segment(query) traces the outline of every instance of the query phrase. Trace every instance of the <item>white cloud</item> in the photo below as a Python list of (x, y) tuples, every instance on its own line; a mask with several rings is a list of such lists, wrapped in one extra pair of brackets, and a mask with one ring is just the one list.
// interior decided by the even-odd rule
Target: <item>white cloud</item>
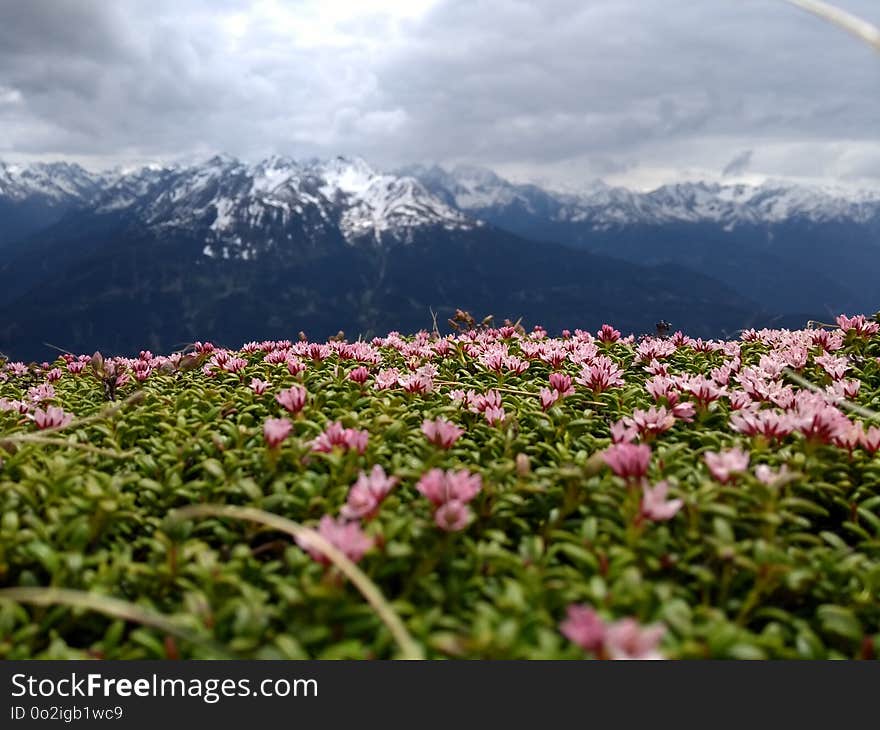
[[(275, 152), (297, 156), (359, 154), (383, 167), (418, 160), (483, 163), (523, 178), (546, 178), (574, 184), (596, 176), (643, 185), (650, 179), (696, 174), (717, 175), (743, 150), (752, 150), (749, 174), (880, 179), (876, 121), (880, 112), (880, 58), (842, 32), (785, 3), (766, 0), (439, 0), (284, 1), (280, 0), (157, 0), (147, 5), (136, 0), (29, 0), (6, 9), (0, 33), (0, 151), (5, 157), (68, 157), (95, 164), (172, 158), (219, 150), (247, 157)], [(873, 0), (840, 0), (847, 9), (880, 23), (880, 6)]]

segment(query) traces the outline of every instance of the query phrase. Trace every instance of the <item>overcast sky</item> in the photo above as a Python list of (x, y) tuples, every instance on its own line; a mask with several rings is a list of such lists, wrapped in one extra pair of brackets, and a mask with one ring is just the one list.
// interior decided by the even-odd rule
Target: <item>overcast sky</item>
[[(837, 28), (778, 0), (254, 0), (0, 0), (0, 160), (71, 158), (91, 167), (197, 158), (218, 151), (250, 159), (274, 153), (300, 157), (359, 154), (381, 169), (416, 161), (484, 164), (512, 177), (576, 186), (598, 177), (643, 188), (674, 179), (758, 176), (792, 176), (880, 183), (880, 55)], [(880, 0), (836, 0), (838, 5), (880, 25)]]

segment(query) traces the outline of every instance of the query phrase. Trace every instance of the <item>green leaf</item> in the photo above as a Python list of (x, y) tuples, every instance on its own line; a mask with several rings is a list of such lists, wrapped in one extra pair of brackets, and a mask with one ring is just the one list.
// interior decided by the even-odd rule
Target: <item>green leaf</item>
[(851, 610), (841, 606), (827, 604), (819, 607), (817, 611), (817, 615), (824, 631), (855, 641), (860, 641), (864, 634), (861, 624)]

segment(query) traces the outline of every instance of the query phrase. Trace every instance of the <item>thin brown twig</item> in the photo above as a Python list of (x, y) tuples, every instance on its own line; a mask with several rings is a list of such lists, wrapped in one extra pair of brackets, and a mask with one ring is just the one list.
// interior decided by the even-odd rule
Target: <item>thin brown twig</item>
[(148, 626), (181, 639), (189, 643), (209, 649), (214, 655), (224, 658), (237, 658), (233, 653), (212, 640), (200, 636), (196, 634), (160, 613), (146, 609), (138, 605), (115, 598), (88, 592), (63, 588), (13, 587), (0, 590), (0, 601), (5, 600), (44, 606), (53, 605), (63, 605), (97, 612), (110, 617)]
[(360, 592), (388, 629), (398, 646), (404, 659), (423, 659), (424, 655), (421, 648), (410, 635), (402, 621), (384, 597), (378, 587), (350, 560), (338, 549), (316, 531), (285, 518), (259, 509), (226, 505), (193, 505), (172, 511), (170, 515), (177, 519), (189, 519), (201, 517), (214, 517), (235, 519), (259, 523), (287, 534), (296, 539), (307, 540), (309, 545), (324, 554), (352, 583)]
[[(538, 392), (534, 392), (502, 387), (493, 387), (491, 389), (501, 393), (534, 397), (538, 397), (540, 395)], [(440, 385), (463, 388), (467, 385), (458, 382), (434, 380), (434, 383)], [(601, 406), (605, 407), (606, 404), (596, 401), (588, 400), (586, 401), (582, 401), (590, 405)]]
[[(834, 397), (833, 399), (829, 398), (834, 404), (871, 420), (880, 421), (880, 413), (877, 412), (843, 398)], [(827, 397), (828, 395), (822, 388), (799, 375), (789, 368), (784, 368), (783, 373), (797, 384), (819, 394)]]

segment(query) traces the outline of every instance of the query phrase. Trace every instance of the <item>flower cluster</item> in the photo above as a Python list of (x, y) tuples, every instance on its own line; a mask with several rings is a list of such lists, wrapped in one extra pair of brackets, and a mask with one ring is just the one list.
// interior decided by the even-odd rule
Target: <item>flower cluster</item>
[[(745, 330), (737, 340), (694, 338), (665, 326), (656, 336), (626, 336), (611, 326), (554, 332), (512, 324), (464, 324), (452, 334), (395, 332), (349, 343), (344, 338), (252, 341), (235, 350), (200, 341), (181, 353), (110, 357), (66, 354), (44, 364), (0, 360), (0, 510), (6, 570), (12, 579), (107, 592), (125, 575), (124, 598), (148, 603), (162, 585), (162, 605), (259, 656), (390, 656), (393, 642), (333, 565), (341, 555), (356, 562), (430, 656), (521, 658), (532, 656), (618, 658), (698, 657), (849, 658), (876, 656), (877, 607), (864, 598), (880, 563), (877, 541), (880, 455), (880, 322), (863, 316), (842, 316), (824, 328)], [(170, 518), (178, 507), (212, 501), (269, 512), (311, 527), (297, 533), (298, 552), (280, 534), (225, 518), (180, 530)], [(21, 610), (6, 617), (12, 642), (0, 643), (0, 658), (31, 658), (47, 651), (30, 614)], [(114, 658), (156, 658), (162, 643), (128, 638), (104, 643), (96, 633), (86, 648)], [(81, 620), (60, 620), (54, 625), (65, 653), (83, 652)], [(80, 571), (61, 557), (73, 551), (101, 570)]]
[(447, 531), (459, 531), (465, 528), (470, 521), (471, 513), (468, 505), (480, 491), (482, 487), (482, 481), (479, 474), (473, 474), (466, 470), (442, 470), (435, 467), (422, 476), (417, 485), (418, 491), (430, 501), (434, 507), (434, 520), (438, 527)]
[(626, 618), (611, 622), (604, 621), (592, 607), (584, 605), (569, 605), (566, 618), (560, 625), (560, 631), (571, 641), (598, 658), (620, 660), (651, 660), (664, 659), (658, 647), (665, 632), (665, 627), (658, 625), (643, 627), (634, 618)]

